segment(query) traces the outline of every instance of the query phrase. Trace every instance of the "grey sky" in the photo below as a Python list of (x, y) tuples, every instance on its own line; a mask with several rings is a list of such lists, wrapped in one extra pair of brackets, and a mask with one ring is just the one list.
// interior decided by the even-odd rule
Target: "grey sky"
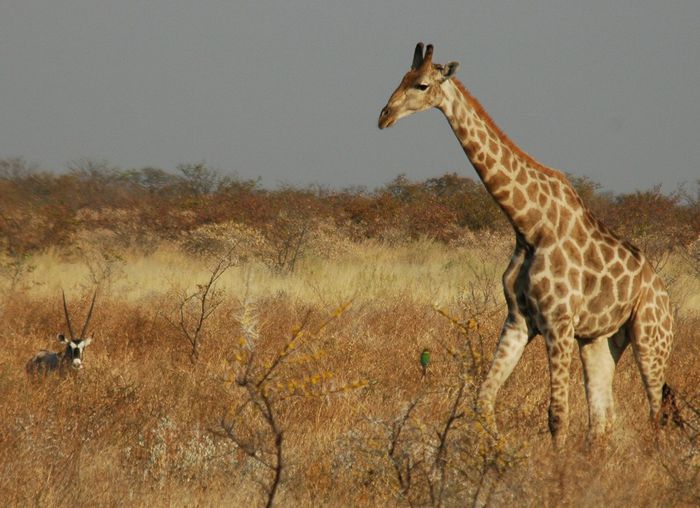
[(435, 61), (457, 60), (462, 64), (458, 75), (505, 132), (526, 151), (545, 164), (591, 178), (618, 192), (645, 189), (661, 181), (671, 191), (679, 182), (700, 179), (700, 5), (696, 0), (479, 1), (403, 1), (297, 0), (293, 1), (173, 0), (0, 0), (0, 158), (21, 156), (45, 169), (60, 169), (80, 157), (103, 159), (122, 168), (152, 166), (173, 170), (178, 163), (204, 160), (218, 169), (235, 171), (244, 178), (261, 176), (266, 186), (275, 183), (378, 186), (402, 172), (417, 180), (451, 171), (476, 177), (443, 117), (437, 110), (405, 119), (385, 132), (376, 128), (379, 111), (409, 65), (414, 45), (419, 39), (436, 45)]

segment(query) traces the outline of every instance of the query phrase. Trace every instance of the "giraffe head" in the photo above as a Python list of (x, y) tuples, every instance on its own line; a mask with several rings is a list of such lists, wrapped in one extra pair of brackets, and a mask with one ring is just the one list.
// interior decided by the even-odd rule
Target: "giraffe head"
[(428, 44), (423, 54), (423, 43), (417, 43), (415, 50), (411, 69), (406, 73), (398, 87), (391, 96), (386, 106), (382, 109), (378, 123), (380, 129), (392, 126), (398, 120), (414, 113), (438, 106), (444, 98), (443, 84), (454, 75), (459, 66), (458, 62), (451, 62), (445, 65), (432, 63), (433, 46)]

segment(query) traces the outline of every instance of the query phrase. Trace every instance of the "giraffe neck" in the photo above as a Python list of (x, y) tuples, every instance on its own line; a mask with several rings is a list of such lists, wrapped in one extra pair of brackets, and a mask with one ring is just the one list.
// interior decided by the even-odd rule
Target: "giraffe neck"
[(446, 97), (438, 107), (445, 115), (466, 154), (488, 191), (505, 213), (516, 232), (529, 243), (536, 243), (544, 227), (549, 232), (561, 230), (559, 212), (562, 207), (567, 208), (567, 216), (574, 215), (583, 210), (582, 202), (562, 174), (540, 164), (516, 146), (495, 124), (476, 99), (472, 97), (460, 82), (453, 78), (442, 84)]

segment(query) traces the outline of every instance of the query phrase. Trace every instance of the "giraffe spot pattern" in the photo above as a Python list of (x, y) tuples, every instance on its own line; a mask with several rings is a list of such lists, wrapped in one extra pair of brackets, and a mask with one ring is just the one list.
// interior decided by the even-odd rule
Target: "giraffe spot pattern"
[(602, 270), (604, 266), (597, 247), (596, 243), (591, 242), (586, 250), (584, 254), (584, 263), (589, 267), (598, 272)]
[(526, 230), (532, 229), (538, 224), (541, 219), (542, 215), (540, 211), (534, 208), (530, 208), (525, 215), (523, 223)]
[(520, 189), (516, 187), (513, 191), (512, 196), (512, 200), (514, 207), (518, 210), (524, 208), (527, 202), (524, 195)]

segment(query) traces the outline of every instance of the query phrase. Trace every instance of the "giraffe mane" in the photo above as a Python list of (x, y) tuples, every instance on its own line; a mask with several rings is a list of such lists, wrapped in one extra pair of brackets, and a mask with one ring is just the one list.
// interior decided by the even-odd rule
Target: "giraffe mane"
[(496, 124), (481, 104), (468, 90), (459, 80), (453, 77), (452, 80), (459, 91), (463, 94), (465, 98), (489, 127), (511, 151), (523, 159), (533, 168), (549, 176), (554, 177), (573, 189), (571, 184), (564, 174), (554, 169), (548, 167), (540, 163), (527, 153), (518, 147)]

